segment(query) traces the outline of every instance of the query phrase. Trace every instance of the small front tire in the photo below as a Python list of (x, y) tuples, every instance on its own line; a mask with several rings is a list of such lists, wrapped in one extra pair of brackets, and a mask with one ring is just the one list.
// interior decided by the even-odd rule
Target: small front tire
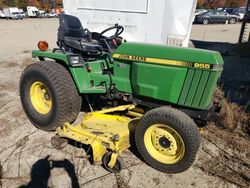
[(112, 167), (114, 168), (110, 168), (108, 165), (111, 159), (112, 153), (113, 152), (107, 152), (103, 157), (102, 161), (103, 165), (104, 168), (108, 171), (114, 173), (119, 173), (122, 169), (122, 162), (119, 156), (118, 157), (116, 162), (114, 166)]
[(198, 128), (192, 119), (184, 113), (175, 109), (167, 107), (159, 107), (148, 112), (142, 117), (136, 128), (135, 133), (135, 138), (136, 146), (140, 155), (145, 161), (148, 164), (152, 167), (160, 171), (167, 173), (178, 173), (182, 172), (186, 170), (192, 165), (194, 161), (200, 145), (200, 137), (199, 133)]

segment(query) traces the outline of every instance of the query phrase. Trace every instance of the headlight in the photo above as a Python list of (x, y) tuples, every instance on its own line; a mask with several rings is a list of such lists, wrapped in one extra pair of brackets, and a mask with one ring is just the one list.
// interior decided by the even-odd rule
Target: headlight
[(214, 64), (213, 66), (213, 70), (223, 70), (223, 65), (225, 64)]
[(84, 65), (82, 57), (79, 55), (69, 55), (69, 59), (70, 65), (74, 67), (83, 66)]

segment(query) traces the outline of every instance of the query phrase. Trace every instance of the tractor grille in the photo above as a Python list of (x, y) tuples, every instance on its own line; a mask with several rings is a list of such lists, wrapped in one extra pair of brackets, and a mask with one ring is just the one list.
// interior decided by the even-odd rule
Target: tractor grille
[(204, 109), (208, 107), (211, 101), (212, 96), (218, 80), (220, 74), (221, 73), (212, 71), (202, 70), (189, 69), (186, 76), (180, 96), (178, 102), (179, 105), (183, 105), (185, 106), (197, 108)]

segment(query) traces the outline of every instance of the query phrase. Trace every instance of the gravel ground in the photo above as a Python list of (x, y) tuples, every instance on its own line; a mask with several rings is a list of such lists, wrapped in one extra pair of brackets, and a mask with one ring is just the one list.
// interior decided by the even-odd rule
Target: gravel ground
[(233, 43), (237, 43), (239, 38), (239, 34), (241, 29), (241, 24), (212, 24), (208, 25), (193, 25), (191, 36), (191, 39), (200, 40), (200, 41), (221, 42)]
[[(19, 98), (18, 86), (20, 75), (25, 66), (32, 62), (30, 55), (31, 50), (36, 48), (37, 41), (41, 40), (48, 40), (51, 49), (55, 46), (58, 23), (58, 19), (28, 19), (20, 21), (0, 20), (0, 39), (1, 43), (0, 52), (0, 125), (0, 160), (3, 170), (0, 186), (5, 187), (105, 187), (139, 187), (227, 187), (231, 188), (236, 187), (248, 187), (250, 175), (250, 161), (249, 140), (242, 136), (235, 137), (234, 133), (226, 130), (213, 124), (209, 125), (202, 138), (202, 146), (198, 154), (196, 162), (190, 169), (183, 173), (174, 175), (165, 174), (157, 171), (145, 164), (130, 151), (126, 151), (123, 156), (123, 160), (126, 165), (120, 174), (112, 174), (107, 172), (99, 165), (91, 165), (88, 160), (81, 157), (85, 154), (82, 149), (69, 145), (64, 150), (57, 150), (52, 147), (50, 143), (50, 138), (55, 134), (41, 131), (37, 129), (29, 122), (22, 109)], [(223, 44), (233, 43), (237, 42), (240, 25), (209, 25), (208, 26), (194, 25), (191, 38), (195, 41), (218, 41), (221, 46), (220, 49), (224, 49)], [(227, 62), (237, 61), (244, 65), (250, 60), (249, 56), (243, 57), (232, 54), (230, 56), (226, 56)], [(244, 72), (246, 83), (249, 83), (249, 65)], [(209, 43), (211, 48), (216, 48), (217, 43), (213, 44)], [(200, 46), (206, 47), (208, 43), (199, 43)]]

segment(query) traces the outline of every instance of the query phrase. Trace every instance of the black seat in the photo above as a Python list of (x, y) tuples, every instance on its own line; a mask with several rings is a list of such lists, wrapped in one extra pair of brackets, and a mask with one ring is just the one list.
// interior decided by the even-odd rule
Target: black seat
[(91, 42), (92, 36), (91, 37), (91, 32), (86, 32), (82, 26), (81, 22), (80, 21), (77, 17), (65, 14), (60, 15), (59, 23), (60, 23), (58, 31), (58, 45), (60, 48), (64, 48), (67, 52), (69, 50), (74, 51), (74, 50), (86, 52), (100, 52), (102, 51), (102, 47), (100, 44)]

